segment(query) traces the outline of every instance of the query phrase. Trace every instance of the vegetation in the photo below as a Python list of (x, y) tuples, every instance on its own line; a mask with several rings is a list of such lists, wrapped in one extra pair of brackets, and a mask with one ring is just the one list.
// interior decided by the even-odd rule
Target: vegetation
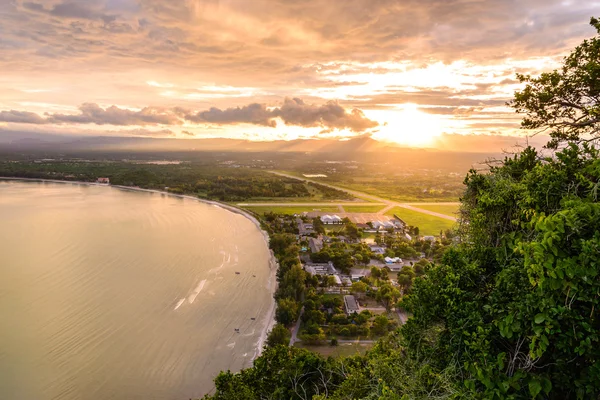
[(439, 235), (440, 231), (444, 231), (453, 228), (455, 224), (453, 221), (415, 211), (401, 207), (394, 207), (385, 214), (391, 216), (396, 215), (409, 225), (414, 226), (419, 228), (419, 233), (422, 235)]
[(125, 162), (38, 161), (0, 162), (0, 176), (13, 177), (38, 178), (93, 182), (99, 177), (108, 177), (113, 185), (136, 186), (149, 189), (166, 190), (172, 193), (195, 195), (201, 198), (232, 202), (237, 201), (278, 199), (311, 200), (353, 199), (348, 193), (320, 185), (312, 184), (251, 169), (201, 165), (202, 164), (188, 163), (169, 165), (143, 164)]
[[(598, 188), (600, 184), (600, 151), (588, 142), (598, 138), (600, 85), (600, 40), (598, 36), (585, 42), (566, 58), (563, 70), (529, 80), (530, 85), (515, 97), (514, 107), (527, 115), (524, 127), (549, 127), (553, 139), (548, 145), (555, 152), (545, 156), (531, 147), (504, 160), (485, 174), (472, 170), (465, 179), (458, 244), (448, 249), (438, 263), (419, 262), (413, 266), (414, 280), (398, 305), (413, 313), (406, 324), (381, 340), (367, 354), (343, 358), (324, 358), (305, 350), (280, 346), (270, 348), (255, 361), (254, 367), (235, 374), (224, 372), (215, 381), (217, 389), (211, 399), (394, 399), (597, 399), (600, 395), (600, 245)], [(375, 329), (383, 331), (386, 323), (379, 319)], [(592, 18), (592, 24), (600, 31), (600, 22)]]
[(345, 357), (357, 355), (364, 355), (369, 349), (373, 347), (373, 343), (369, 342), (353, 342), (349, 343), (342, 343), (334, 346), (312, 345), (301, 342), (296, 343), (294, 346), (300, 348), (309, 350), (319, 354), (325, 357)]

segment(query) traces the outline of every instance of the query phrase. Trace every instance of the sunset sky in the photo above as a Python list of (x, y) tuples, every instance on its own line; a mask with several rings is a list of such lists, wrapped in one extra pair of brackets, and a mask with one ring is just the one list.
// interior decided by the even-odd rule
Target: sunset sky
[(0, 136), (2, 130), (94, 135), (112, 135), (192, 138), (221, 137), (263, 140), (369, 135), (376, 139), (423, 147), (448, 134), (523, 135), (518, 129), (520, 117), (504, 105), (519, 86), (514, 77), (517, 72), (535, 74), (558, 67), (562, 57), (583, 39), (595, 33), (588, 20), (600, 9), (599, 1), (583, 0), (339, 0), (75, 0), (4, 0), (0, 1)]

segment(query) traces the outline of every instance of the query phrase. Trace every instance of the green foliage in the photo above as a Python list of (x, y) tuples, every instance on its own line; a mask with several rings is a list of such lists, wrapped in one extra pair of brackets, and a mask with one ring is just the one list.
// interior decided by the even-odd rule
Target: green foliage
[[(515, 93), (515, 98), (510, 104), (517, 112), (527, 114), (522, 122), (522, 128), (546, 130), (553, 139), (548, 144), (548, 148), (557, 148), (560, 143), (567, 141), (578, 141), (582, 139), (597, 138), (598, 128), (600, 124), (600, 106), (599, 102), (600, 88), (600, 35), (584, 41), (565, 58), (561, 69), (542, 74), (538, 77), (532, 77), (528, 75), (518, 75), (519, 80), (527, 84), (523, 90)], [(591, 24), (600, 34), (600, 25), (597, 19), (591, 18)]]
[[(465, 215), (463, 245), (445, 254), (442, 263), (428, 268), (425, 277), (415, 281), (413, 292), (401, 304), (415, 314), (403, 330), (408, 341), (419, 344), (421, 351), (432, 351), (436, 346), (440, 369), (457, 360), (463, 365), (467, 388), (485, 398), (590, 398), (600, 394), (600, 322), (596, 316), (600, 301), (600, 284), (598, 280), (600, 261), (600, 207), (594, 189), (600, 180), (600, 163), (598, 151), (588, 146), (570, 145), (551, 159), (541, 159), (535, 150), (528, 149), (483, 176), (473, 171), (466, 179), (467, 188), (463, 204)], [(443, 327), (432, 343), (422, 343), (423, 333), (434, 326)]]
[(431, 265), (431, 264), (427, 259), (423, 258), (416, 262), (413, 266), (413, 270), (416, 276), (421, 276), (425, 274), (427, 270)]
[(266, 347), (274, 347), (280, 345), (286, 346), (289, 344), (291, 335), (288, 329), (282, 324), (276, 324), (271, 331), (270, 331), (266, 341)]
[(341, 199), (350, 200), (354, 198), (345, 192), (317, 184), (308, 184), (295, 179), (278, 176), (261, 171), (245, 168), (229, 168), (192, 162), (172, 165), (161, 165), (137, 163), (99, 161), (95, 162), (62, 161), (40, 162), (19, 161), (0, 163), (0, 176), (51, 179), (93, 182), (99, 177), (109, 177), (112, 185), (135, 186), (149, 189), (164, 190), (167, 186), (169, 193), (195, 195), (202, 198), (229, 202), (277, 198), (323, 200)]

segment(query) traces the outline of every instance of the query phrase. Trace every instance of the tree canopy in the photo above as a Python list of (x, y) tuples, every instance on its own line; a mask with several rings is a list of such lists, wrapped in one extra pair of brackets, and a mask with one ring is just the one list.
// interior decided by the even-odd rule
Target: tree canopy
[[(560, 143), (567, 141), (593, 140), (598, 138), (600, 123), (600, 37), (597, 36), (584, 41), (571, 52), (565, 59), (561, 69), (541, 74), (538, 78), (527, 75), (518, 74), (519, 81), (527, 84), (524, 89), (515, 93), (514, 99), (510, 104), (517, 112), (527, 114), (521, 123), (523, 128), (547, 131), (552, 139), (546, 146), (550, 148), (557, 148)], [(600, 34), (600, 20), (591, 17), (591, 24)]]

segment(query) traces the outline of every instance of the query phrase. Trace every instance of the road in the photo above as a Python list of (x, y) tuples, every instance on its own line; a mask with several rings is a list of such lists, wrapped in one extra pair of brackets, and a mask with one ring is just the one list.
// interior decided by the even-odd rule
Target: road
[(283, 207), (292, 207), (296, 206), (301, 207), (319, 207), (360, 206), (368, 206), (379, 205), (384, 206), (384, 203), (378, 203), (354, 202), (348, 201), (350, 202), (316, 202), (312, 203), (308, 202), (282, 203), (275, 202), (249, 203), (239, 203), (235, 205), (240, 206), (245, 206), (268, 207), (280, 206)]
[[(278, 205), (287, 206), (314, 206), (351, 205), (377, 205), (381, 204), (387, 206), (377, 213), (384, 214), (395, 207), (401, 207), (425, 214), (453, 221), (457, 221), (457, 218), (452, 216), (416, 207), (408, 203), (403, 203), (397, 202), (373, 195), (362, 192), (340, 187), (314, 180), (274, 171), (267, 171), (270, 173), (284, 177), (319, 184), (334, 189), (346, 192), (358, 198), (369, 200), (375, 203), (272, 203), (264, 204), (274, 206)], [(421, 205), (459, 205), (460, 203), (445, 202), (443, 203), (417, 203)], [(238, 204), (240, 207), (242, 204)]]
[(304, 305), (301, 309), (300, 313), (293, 330), (292, 333), (290, 340), (289, 347), (294, 346), (294, 344), (298, 341), (297, 337), (300, 327), (301, 323), (301, 319), (304, 312)]

